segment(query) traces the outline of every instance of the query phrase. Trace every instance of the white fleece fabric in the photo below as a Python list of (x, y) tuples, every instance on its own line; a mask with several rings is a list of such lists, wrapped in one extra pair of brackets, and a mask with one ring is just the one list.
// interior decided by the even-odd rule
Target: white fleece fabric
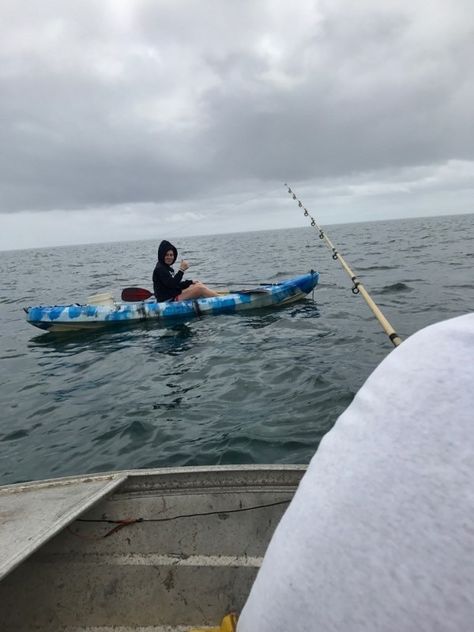
[(238, 632), (452, 632), (474, 631), (474, 314), (469, 314), (425, 328), (402, 343), (372, 373), (349, 406), (322, 441), (272, 539), (238, 624)]

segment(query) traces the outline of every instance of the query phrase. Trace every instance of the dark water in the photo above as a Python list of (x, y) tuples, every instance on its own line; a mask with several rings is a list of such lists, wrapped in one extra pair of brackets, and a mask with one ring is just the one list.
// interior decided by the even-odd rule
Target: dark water
[[(150, 286), (149, 280), (154, 263), (157, 241), (120, 243), (0, 253), (2, 333), (0, 347), (0, 483), (117, 469), (180, 465), (242, 463), (307, 463), (318, 444), (373, 369), (393, 348), (362, 298), (351, 294), (351, 282), (311, 227), (300, 229), (180, 239), (177, 245), (192, 265), (187, 276), (235, 289), (256, 282), (273, 282), (314, 268), (321, 272), (321, 282), (312, 299), (277, 310), (211, 317), (168, 328), (153, 323), (102, 332), (59, 335), (42, 333), (24, 322), (23, 305), (84, 302), (89, 294), (111, 290), (118, 299), (122, 287), (132, 285)], [(474, 215), (330, 226), (327, 232), (400, 335), (404, 337), (431, 323), (474, 310)]]

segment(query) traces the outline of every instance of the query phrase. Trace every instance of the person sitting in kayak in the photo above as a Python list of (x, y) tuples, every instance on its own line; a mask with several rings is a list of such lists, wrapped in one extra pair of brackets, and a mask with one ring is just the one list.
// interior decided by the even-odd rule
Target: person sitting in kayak
[(189, 268), (188, 262), (184, 260), (181, 261), (178, 272), (175, 275), (172, 266), (177, 258), (178, 252), (175, 246), (168, 241), (163, 240), (159, 246), (158, 251), (158, 261), (153, 273), (153, 284), (155, 297), (158, 302), (170, 300), (174, 300), (178, 301), (183, 300), (218, 296), (217, 293), (198, 281), (186, 280), (182, 280), (184, 272)]

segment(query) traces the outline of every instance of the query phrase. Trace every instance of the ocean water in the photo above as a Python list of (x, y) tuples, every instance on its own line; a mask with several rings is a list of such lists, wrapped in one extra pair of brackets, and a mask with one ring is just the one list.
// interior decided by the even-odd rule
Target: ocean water
[[(176, 246), (191, 265), (187, 277), (233, 289), (279, 280), (314, 269), (322, 274), (313, 298), (278, 309), (198, 319), (180, 325), (167, 327), (151, 322), (127, 328), (68, 334), (43, 333), (24, 322), (23, 305), (85, 302), (88, 295), (109, 290), (118, 298), (123, 287), (136, 285), (149, 288), (159, 238), (148, 241), (4, 252), (0, 252), (0, 303), (2, 327), (0, 347), (0, 483), (131, 468), (239, 463), (307, 463), (320, 441), (352, 399), (369, 374), (393, 348), (361, 296), (352, 295), (350, 280), (311, 226), (296, 229), (177, 239)], [(404, 338), (432, 323), (474, 310), (474, 215), (457, 216), (326, 226), (327, 233), (397, 331)]]

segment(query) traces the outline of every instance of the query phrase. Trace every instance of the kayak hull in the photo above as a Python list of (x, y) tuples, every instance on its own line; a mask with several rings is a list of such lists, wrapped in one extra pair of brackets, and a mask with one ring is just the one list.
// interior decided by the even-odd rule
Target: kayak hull
[(298, 276), (277, 284), (259, 286), (253, 290), (245, 290), (216, 297), (193, 300), (160, 302), (149, 300), (131, 303), (117, 302), (102, 305), (92, 304), (81, 305), (77, 304), (53, 306), (38, 306), (25, 308), (27, 322), (41, 329), (51, 331), (71, 331), (83, 329), (93, 329), (122, 324), (131, 324), (149, 320), (176, 321), (208, 315), (229, 314), (245, 310), (285, 305), (303, 298), (315, 288), (319, 279), (319, 273), (312, 271), (307, 274)]

